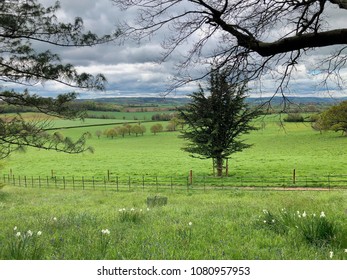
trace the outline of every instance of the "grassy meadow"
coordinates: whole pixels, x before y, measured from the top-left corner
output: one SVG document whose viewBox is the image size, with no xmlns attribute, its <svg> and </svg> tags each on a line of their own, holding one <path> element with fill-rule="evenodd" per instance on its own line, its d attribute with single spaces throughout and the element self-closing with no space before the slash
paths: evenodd
<svg viewBox="0 0 347 280">
<path fill-rule="evenodd" d="M 153 259 L 196 259 L 263 259 L 304 259 L 308 260 L 327 259 L 347 259 L 346 192 L 342 191 L 326 192 L 301 192 L 245 191 L 237 190 L 220 192 L 216 191 L 191 194 L 183 193 L 159 193 L 168 197 L 168 205 L 147 208 L 146 197 L 155 193 L 142 192 L 78 191 L 68 191 L 41 189 L 27 189 L 16 187 L 5 187 L 0 193 L 0 259 L 126 259 L 130 260 Z"/>
<path fill-rule="evenodd" d="M 190 169 L 198 176 L 208 176 L 212 174 L 212 161 L 193 158 L 181 150 L 184 144 L 183 140 L 178 138 L 179 132 L 163 132 L 153 136 L 150 131 L 151 122 L 143 122 L 147 129 L 145 136 L 119 136 L 113 139 L 102 136 L 98 139 L 95 135 L 96 130 L 105 130 L 115 126 L 111 125 L 60 130 L 63 135 L 71 137 L 75 139 L 84 132 L 90 132 L 92 137 L 87 143 L 94 148 L 95 152 L 75 155 L 71 155 L 49 151 L 43 151 L 35 149 L 28 149 L 26 153 L 15 153 L 3 163 L 3 169 L 6 174 L 12 169 L 13 174 L 31 176 L 49 176 L 52 169 L 57 176 L 71 176 L 75 175 L 94 176 L 105 176 L 108 170 L 117 175 L 161 175 L 165 176 L 188 175 Z M 320 133 L 312 130 L 309 123 L 284 123 L 284 128 L 280 125 L 278 116 L 269 116 L 256 122 L 256 126 L 263 128 L 244 136 L 247 143 L 254 145 L 250 148 L 240 153 L 233 154 L 229 162 L 230 175 L 249 176 L 291 176 L 294 168 L 298 176 L 310 175 L 347 174 L 347 160 L 345 154 L 346 137 L 342 137 L 339 133 L 330 132 Z M 119 120 L 86 119 L 85 122 L 77 121 L 53 120 L 56 127 L 115 123 Z M 164 129 L 168 123 L 163 122 Z"/>
<path fill-rule="evenodd" d="M 105 191 L 101 189 L 79 191 L 50 188 L 28 188 L 6 185 L 0 191 L 0 259 L 311 259 L 347 259 L 347 190 L 321 191 L 275 191 L 232 189 L 199 191 L 195 192 L 148 189 L 130 192 Z M 95 136 L 95 131 L 111 128 L 117 120 L 86 119 L 85 122 L 77 121 L 53 120 L 55 127 L 62 127 L 112 123 L 108 125 L 59 130 L 63 135 L 75 138 L 88 130 L 92 136 L 88 143 L 96 152 L 73 155 L 28 148 L 25 153 L 16 153 L 1 163 L 4 175 L 10 171 L 15 175 L 26 176 L 50 176 L 53 169 L 55 176 L 88 176 L 103 177 L 109 171 L 120 176 L 136 175 L 185 176 L 193 169 L 194 176 L 209 176 L 213 173 L 211 161 L 193 158 L 180 149 L 184 144 L 178 132 L 164 132 L 153 135 L 150 131 L 151 122 L 143 122 L 147 129 L 144 136 L 119 136 L 113 139 Z M 230 176 L 291 176 L 294 168 L 298 175 L 347 174 L 347 160 L 345 154 L 346 138 L 332 132 L 319 133 L 312 130 L 308 123 L 284 123 L 284 128 L 279 122 L 279 116 L 269 116 L 255 122 L 261 128 L 243 137 L 254 146 L 230 158 Z M 156 195 L 168 197 L 168 204 L 161 207 L 146 207 L 146 197 Z M 167 123 L 163 122 L 164 129 Z"/>
</svg>

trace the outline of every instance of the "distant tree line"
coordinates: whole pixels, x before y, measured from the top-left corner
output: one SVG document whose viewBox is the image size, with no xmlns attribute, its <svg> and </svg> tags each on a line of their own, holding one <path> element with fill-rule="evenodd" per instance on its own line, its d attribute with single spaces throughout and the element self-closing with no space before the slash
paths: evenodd
<svg viewBox="0 0 347 280">
<path fill-rule="evenodd" d="M 177 113 L 169 113 L 171 114 L 163 113 L 158 113 L 151 116 L 153 117 L 151 119 L 154 121 L 170 121 L 171 119 L 176 117 L 177 119 Z"/>
<path fill-rule="evenodd" d="M 120 126 L 116 126 L 112 128 L 108 129 L 106 129 L 103 131 L 99 130 L 95 131 L 95 135 L 99 138 L 102 136 L 106 136 L 108 138 L 114 139 L 115 137 L 120 136 L 124 138 L 126 136 L 135 135 L 136 137 L 140 135 L 143 136 L 146 131 L 147 130 L 145 126 L 140 123 L 138 124 L 132 125 L 128 123 L 123 124 L 125 125 Z M 182 120 L 177 118 L 173 118 L 167 125 L 166 127 L 166 131 L 175 131 L 179 129 L 182 129 L 184 125 Z M 156 135 L 156 134 L 164 131 L 164 126 L 160 123 L 155 123 L 157 124 L 153 124 L 150 128 L 150 132 Z"/>
</svg>

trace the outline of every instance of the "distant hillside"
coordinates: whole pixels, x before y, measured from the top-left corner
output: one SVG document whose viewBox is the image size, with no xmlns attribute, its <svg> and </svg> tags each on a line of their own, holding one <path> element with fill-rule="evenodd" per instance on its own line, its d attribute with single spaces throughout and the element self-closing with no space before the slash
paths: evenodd
<svg viewBox="0 0 347 280">
<path fill-rule="evenodd" d="M 172 106 L 180 106 L 188 103 L 190 98 L 184 97 L 180 98 L 160 97 L 118 97 L 116 98 L 104 98 L 90 99 L 87 101 L 91 101 L 103 103 L 111 103 L 123 106 L 136 107 L 143 107 Z M 327 97 L 323 98 L 317 97 L 288 97 L 288 101 L 297 104 L 327 104 L 327 105 L 340 102 L 347 99 L 347 98 L 331 98 Z M 270 97 L 251 97 L 246 100 L 252 104 L 260 104 L 269 101 Z M 280 105 L 284 101 L 282 97 L 275 97 L 270 100 L 273 105 Z M 80 101 L 86 101 L 88 100 L 82 99 L 77 100 Z"/>
<path fill-rule="evenodd" d="M 141 107 L 148 106 L 146 107 L 165 106 L 179 106 L 183 104 L 185 104 L 189 102 L 189 98 L 176 98 L 156 97 L 121 97 L 117 98 L 102 98 L 94 99 L 90 100 L 93 101 L 103 103 L 113 103 L 124 106 L 137 107 Z"/>
<path fill-rule="evenodd" d="M 347 100 L 347 97 L 343 98 L 323 97 L 325 98 L 317 97 L 288 97 L 288 101 L 297 104 L 329 104 L 338 103 L 342 101 Z M 252 97 L 247 99 L 249 103 L 256 104 L 260 104 L 269 101 L 269 97 L 256 98 Z M 281 97 L 274 97 L 270 102 L 274 105 L 279 105 L 283 103 L 284 99 Z"/>
</svg>

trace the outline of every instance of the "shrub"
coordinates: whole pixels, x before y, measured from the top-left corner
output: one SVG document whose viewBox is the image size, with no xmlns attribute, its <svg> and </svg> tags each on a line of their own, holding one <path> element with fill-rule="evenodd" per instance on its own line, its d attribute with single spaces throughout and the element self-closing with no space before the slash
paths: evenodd
<svg viewBox="0 0 347 280">
<path fill-rule="evenodd" d="M 291 113 L 287 115 L 288 116 L 284 118 L 285 123 L 286 122 L 304 122 L 304 118 L 301 114 L 297 113 Z"/>
</svg>

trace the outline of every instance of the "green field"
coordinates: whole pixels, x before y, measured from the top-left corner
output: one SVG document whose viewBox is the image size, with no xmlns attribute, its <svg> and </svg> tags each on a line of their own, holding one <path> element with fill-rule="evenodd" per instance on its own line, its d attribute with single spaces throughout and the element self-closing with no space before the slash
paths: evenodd
<svg viewBox="0 0 347 280">
<path fill-rule="evenodd" d="M 74 155 L 30 149 L 25 153 L 16 153 L 5 161 L 3 169 L 6 174 L 12 169 L 13 174 L 31 176 L 43 176 L 50 175 L 52 169 L 58 176 L 105 176 L 108 170 L 120 176 L 137 175 L 187 176 L 191 169 L 196 176 L 208 176 L 212 174 L 212 161 L 193 158 L 181 150 L 184 144 L 182 139 L 178 139 L 179 132 L 165 132 L 154 135 L 150 133 L 150 126 L 154 123 L 143 123 L 147 128 L 145 135 L 137 137 L 133 135 L 113 139 L 102 136 L 99 140 L 95 135 L 95 131 L 108 129 L 114 126 L 87 127 L 64 130 L 60 130 L 60 132 L 75 139 L 84 132 L 89 131 L 93 137 L 87 143 L 95 149 L 94 154 L 88 153 Z M 244 136 L 247 142 L 253 144 L 251 148 L 235 154 L 231 158 L 229 162 L 230 176 L 237 176 L 272 177 L 291 176 L 294 168 L 298 176 L 325 176 L 329 174 L 347 174 L 347 159 L 345 155 L 345 146 L 347 142 L 347 138 L 333 132 L 320 133 L 312 130 L 309 123 L 284 123 L 284 128 L 278 125 L 278 116 L 270 116 L 265 119 L 265 128 Z M 80 121 L 69 121 L 57 120 L 55 126 L 60 127 L 69 126 L 114 123 L 114 120 L 87 119 L 84 123 Z M 255 125 L 261 127 L 262 123 L 260 119 Z"/>
<path fill-rule="evenodd" d="M 96 126 L 64 129 L 60 132 L 75 139 L 84 132 L 89 131 L 93 136 L 87 143 L 95 148 L 95 152 L 74 155 L 30 149 L 23 153 L 16 153 L 2 162 L 5 178 L 10 172 L 16 180 L 16 186 L 9 184 L 0 189 L 0 259 L 312 259 L 347 259 L 347 231 L 346 216 L 347 194 L 345 189 L 329 191 L 277 191 L 260 189 L 244 190 L 239 184 L 231 188 L 211 189 L 212 181 L 206 181 L 206 189 L 186 185 L 181 188 L 163 188 L 162 181 L 142 188 L 140 181 L 135 189 L 132 181 L 131 189 L 125 186 L 117 192 L 114 186 L 114 176 L 125 177 L 131 176 L 146 177 L 186 177 L 192 169 L 195 179 L 212 176 L 211 161 L 192 158 L 180 149 L 184 144 L 178 132 L 164 132 L 152 135 L 149 128 L 154 123 L 144 123 L 148 131 L 142 136 L 126 136 L 113 139 L 102 136 L 98 140 L 94 131 L 108 129 L 114 125 Z M 346 138 L 332 132 L 320 133 L 312 130 L 309 124 L 284 123 L 284 127 L 279 124 L 278 116 L 269 116 L 256 122 L 257 127 L 264 127 L 245 136 L 247 143 L 254 144 L 251 148 L 232 156 L 230 160 L 230 176 L 226 180 L 241 177 L 252 177 L 256 182 L 265 177 L 288 177 L 290 182 L 294 168 L 298 177 L 309 175 L 315 177 L 331 174 L 347 174 L 347 160 L 345 154 Z M 113 188 L 106 191 L 102 188 L 93 189 L 91 185 L 83 191 L 79 182 L 74 190 L 70 185 L 63 189 L 61 178 L 81 177 L 90 178 L 105 178 L 111 172 Z M 76 121 L 53 120 L 56 127 L 82 126 L 111 123 L 115 120 L 88 119 L 84 122 Z M 168 196 L 168 205 L 160 207 L 151 207 L 147 211 L 146 198 L 155 195 Z M 39 176 L 50 181 L 50 188 L 31 187 L 31 176 Z M 58 188 L 53 186 L 56 177 L 60 178 Z M 19 188 L 18 176 L 22 180 Z M 23 178 L 28 180 L 24 187 Z M 325 217 L 320 217 L 323 210 Z"/>
</svg>

